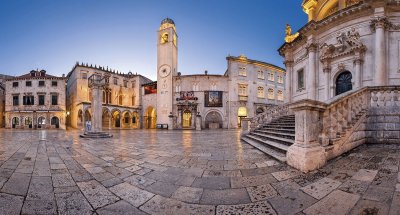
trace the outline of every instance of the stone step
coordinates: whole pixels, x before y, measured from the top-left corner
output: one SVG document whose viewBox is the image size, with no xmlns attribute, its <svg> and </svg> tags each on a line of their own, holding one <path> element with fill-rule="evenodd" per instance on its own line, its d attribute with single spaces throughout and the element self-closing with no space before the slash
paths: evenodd
<svg viewBox="0 0 400 215">
<path fill-rule="evenodd" d="M 290 145 L 294 144 L 294 140 L 293 139 L 289 139 L 275 136 L 265 134 L 258 132 L 253 132 L 250 134 L 254 135 L 261 136 L 259 137 L 266 138 L 271 141 L 275 140 L 280 141 L 286 144 L 286 145 Z"/>
<path fill-rule="evenodd" d="M 253 140 L 247 137 L 242 137 L 241 139 L 245 142 L 251 145 L 259 150 L 276 159 L 279 161 L 284 162 L 286 162 L 286 155 L 285 153 L 281 153 L 273 149 L 272 149 L 265 145 L 255 140 Z"/>
<path fill-rule="evenodd" d="M 289 125 L 290 126 L 294 126 L 295 124 L 295 122 L 274 122 L 267 124 L 271 126 L 276 125 L 281 125 L 285 126 Z"/>
<path fill-rule="evenodd" d="M 92 139 L 99 138 L 110 138 L 114 136 L 105 132 L 86 132 L 83 134 L 79 136 L 82 138 L 94 138 Z"/>
<path fill-rule="evenodd" d="M 295 130 L 293 129 L 287 129 L 273 128 L 263 127 L 258 130 L 260 130 L 271 131 L 283 133 L 288 134 L 295 134 Z"/>
<path fill-rule="evenodd" d="M 272 141 L 263 139 L 257 136 L 250 134 L 249 134 L 245 136 L 251 139 L 255 140 L 265 145 L 267 145 L 271 147 L 271 148 L 275 148 L 281 150 L 282 152 L 286 152 L 288 150 L 289 146 L 287 145 Z"/>
<path fill-rule="evenodd" d="M 265 128 L 276 129 L 288 129 L 293 130 L 295 129 L 295 125 L 271 125 L 270 124 L 262 126 Z"/>
<path fill-rule="evenodd" d="M 288 137 L 288 139 L 293 139 L 295 138 L 295 134 L 293 133 L 277 132 L 276 130 L 272 131 L 268 130 L 259 129 L 255 131 L 257 132 L 261 132 L 267 134 L 274 135 L 272 136 L 277 136 L 279 137 L 284 136 L 285 138 Z M 293 131 L 294 133 L 294 130 Z"/>
</svg>

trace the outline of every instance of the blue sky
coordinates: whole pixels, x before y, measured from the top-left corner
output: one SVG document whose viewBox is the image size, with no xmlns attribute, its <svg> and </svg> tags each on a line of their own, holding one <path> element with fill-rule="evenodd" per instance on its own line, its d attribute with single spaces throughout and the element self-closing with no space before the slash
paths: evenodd
<svg viewBox="0 0 400 215">
<path fill-rule="evenodd" d="M 301 0 L 251 0 L 247 1 L 229 0 L 94 0 L 2 0 L 0 4 L 0 74 L 21 75 L 33 69 L 45 69 L 49 74 L 60 75 L 69 72 L 76 61 L 105 66 L 124 72 L 136 72 L 155 80 L 156 74 L 156 53 L 157 31 L 162 19 L 169 17 L 175 21 L 179 39 L 178 70 L 183 74 L 203 73 L 206 69 L 211 74 L 223 74 L 226 69 L 226 56 L 245 54 L 248 58 L 268 62 L 283 67 L 283 59 L 276 50 L 283 44 L 286 23 L 291 23 L 294 32 L 307 23 L 307 17 L 301 9 Z"/>
</svg>

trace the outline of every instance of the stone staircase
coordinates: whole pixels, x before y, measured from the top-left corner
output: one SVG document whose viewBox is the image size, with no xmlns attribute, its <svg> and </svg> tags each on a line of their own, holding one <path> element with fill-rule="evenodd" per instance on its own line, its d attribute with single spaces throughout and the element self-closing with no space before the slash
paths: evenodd
<svg viewBox="0 0 400 215">
<path fill-rule="evenodd" d="M 266 124 L 244 136 L 241 139 L 245 142 L 251 145 L 265 153 L 269 155 L 282 162 L 286 162 L 286 153 L 289 147 L 294 144 L 295 134 L 295 115 L 286 115 L 288 116 L 283 116 L 271 122 Z"/>
</svg>

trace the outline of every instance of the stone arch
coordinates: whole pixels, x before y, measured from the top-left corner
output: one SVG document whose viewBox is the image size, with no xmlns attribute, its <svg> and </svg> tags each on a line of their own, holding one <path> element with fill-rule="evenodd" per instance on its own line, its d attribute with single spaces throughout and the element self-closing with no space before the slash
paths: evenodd
<svg viewBox="0 0 400 215">
<path fill-rule="evenodd" d="M 130 128 L 131 124 L 131 120 L 132 116 L 131 112 L 127 110 L 126 110 L 122 112 L 121 117 L 121 122 L 122 128 Z"/>
<path fill-rule="evenodd" d="M 241 124 L 242 118 L 246 118 L 248 115 L 247 111 L 247 107 L 243 106 L 241 107 L 239 107 L 238 110 L 237 115 L 238 113 L 237 117 L 238 115 L 238 127 L 241 127 Z"/>
<path fill-rule="evenodd" d="M 326 1 L 322 3 L 320 7 L 318 9 L 317 16 L 316 14 L 317 21 L 321 20 L 327 17 L 330 13 L 332 9 L 338 6 L 339 2 L 338 0 L 326 0 Z"/>
<path fill-rule="evenodd" d="M 58 117 L 57 116 L 53 116 L 51 119 L 51 126 L 54 126 L 55 128 L 59 128 L 60 124 L 60 121 Z"/>
<path fill-rule="evenodd" d="M 156 109 L 154 107 L 150 106 L 148 106 L 144 114 L 144 128 L 149 129 L 157 128 L 156 127 L 156 122 L 157 118 L 156 113 Z"/>
<path fill-rule="evenodd" d="M 111 111 L 112 123 L 112 127 L 115 128 L 121 128 L 121 111 L 118 109 L 114 109 Z"/>
<path fill-rule="evenodd" d="M 14 116 L 12 119 L 12 128 L 15 128 L 20 125 L 20 121 L 19 117 Z"/>
<path fill-rule="evenodd" d="M 334 79 L 335 83 L 335 96 L 339 95 L 348 91 L 352 90 L 353 86 L 352 79 L 353 76 L 351 72 L 347 70 L 344 70 L 337 74 L 336 74 Z"/>
<path fill-rule="evenodd" d="M 45 128 L 46 126 L 46 118 L 43 116 L 39 116 L 37 122 L 37 128 Z M 80 111 L 82 112 L 81 109 Z"/>
<path fill-rule="evenodd" d="M 32 117 L 28 116 L 27 115 L 24 119 L 24 127 L 28 128 L 32 128 L 33 126 L 33 122 Z"/>
<path fill-rule="evenodd" d="M 223 120 L 222 115 L 219 111 L 213 110 L 212 110 L 208 112 L 205 117 L 205 128 L 222 128 L 223 126 Z"/>
<path fill-rule="evenodd" d="M 83 113 L 82 109 L 79 109 L 77 115 L 77 127 L 79 128 L 83 126 Z"/>
<path fill-rule="evenodd" d="M 132 128 L 139 128 L 140 123 L 139 120 L 139 115 L 137 111 L 135 111 L 132 113 L 132 117 L 131 124 Z"/>
<path fill-rule="evenodd" d="M 104 107 L 102 109 L 102 125 L 103 129 L 109 129 L 111 126 L 111 113 L 109 109 Z"/>
<path fill-rule="evenodd" d="M 84 117 L 85 121 L 91 121 L 91 113 L 89 108 L 87 108 L 84 113 Z"/>
</svg>

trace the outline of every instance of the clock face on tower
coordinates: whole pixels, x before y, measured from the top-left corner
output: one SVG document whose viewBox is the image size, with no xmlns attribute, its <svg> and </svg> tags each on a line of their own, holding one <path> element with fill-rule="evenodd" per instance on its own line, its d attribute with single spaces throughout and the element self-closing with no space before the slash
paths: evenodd
<svg viewBox="0 0 400 215">
<path fill-rule="evenodd" d="M 164 65 L 160 67 L 159 70 L 159 75 L 162 77 L 167 77 L 170 73 L 171 71 L 170 66 L 166 65 Z"/>
</svg>

